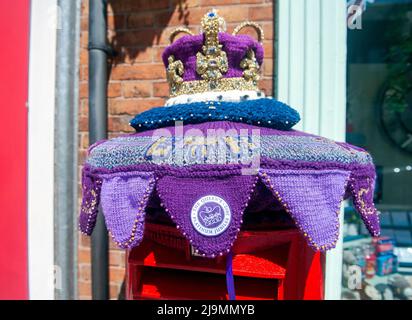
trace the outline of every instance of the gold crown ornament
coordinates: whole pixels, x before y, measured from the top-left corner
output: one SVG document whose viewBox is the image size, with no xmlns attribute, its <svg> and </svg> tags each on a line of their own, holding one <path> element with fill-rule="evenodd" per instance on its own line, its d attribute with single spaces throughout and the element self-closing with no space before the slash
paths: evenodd
<svg viewBox="0 0 412 320">
<path fill-rule="evenodd" d="M 180 95 L 202 93 L 212 91 L 247 90 L 259 91 L 257 84 L 260 77 L 260 72 L 263 59 L 263 48 L 262 43 L 264 36 L 262 28 L 256 23 L 247 21 L 237 26 L 231 34 L 226 33 L 226 24 L 224 18 L 218 15 L 217 10 L 213 9 L 203 16 L 201 23 L 201 33 L 195 36 L 189 29 L 181 27 L 174 30 L 170 35 L 171 44 L 166 48 L 163 54 L 163 60 L 167 69 L 167 78 L 170 88 L 170 96 L 174 97 Z M 240 35 L 239 32 L 246 27 L 254 28 L 258 36 L 257 40 L 247 35 Z M 181 33 L 187 34 L 174 42 L 175 37 Z"/>
</svg>

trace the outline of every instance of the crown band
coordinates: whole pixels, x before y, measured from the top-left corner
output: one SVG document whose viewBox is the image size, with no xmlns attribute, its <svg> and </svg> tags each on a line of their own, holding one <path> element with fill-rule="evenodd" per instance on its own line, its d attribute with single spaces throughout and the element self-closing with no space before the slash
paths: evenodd
<svg viewBox="0 0 412 320">
<path fill-rule="evenodd" d="M 201 93 L 209 91 L 217 92 L 218 91 L 241 90 L 248 90 L 259 91 L 256 80 L 247 80 L 242 77 L 235 77 L 233 78 L 221 78 L 217 80 L 212 82 L 204 80 L 187 81 L 182 83 L 179 85 L 174 85 L 170 87 L 170 97 L 174 97 L 185 94 L 192 94 Z"/>
</svg>

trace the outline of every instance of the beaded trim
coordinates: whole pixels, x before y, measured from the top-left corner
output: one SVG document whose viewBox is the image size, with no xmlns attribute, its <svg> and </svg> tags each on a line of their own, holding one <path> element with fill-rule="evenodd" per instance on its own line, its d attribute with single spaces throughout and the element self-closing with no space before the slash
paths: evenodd
<svg viewBox="0 0 412 320">
<path fill-rule="evenodd" d="M 380 228 L 379 230 L 380 222 L 379 213 L 372 203 L 368 206 L 365 201 L 365 195 L 371 191 L 371 185 L 368 177 L 366 180 L 368 184 L 368 188 L 361 188 L 357 189 L 355 185 L 356 181 L 354 177 L 350 177 L 349 189 L 353 198 L 353 202 L 363 221 L 366 226 L 371 234 L 376 237 L 380 235 Z M 371 219 L 376 219 L 376 221 L 372 221 Z M 375 228 L 374 224 L 377 226 Z"/>
<path fill-rule="evenodd" d="M 83 235 L 90 235 L 95 225 L 98 211 L 99 200 L 102 181 L 101 179 L 96 179 L 92 188 L 90 190 L 88 185 L 84 181 L 82 186 L 83 192 L 80 217 L 79 222 L 79 229 Z M 83 220 L 87 216 L 87 221 L 85 225 Z"/>
<path fill-rule="evenodd" d="M 175 97 L 181 95 L 187 95 L 207 92 L 208 91 L 218 92 L 219 91 L 242 90 L 248 90 L 259 91 L 256 80 L 246 80 L 245 78 L 237 77 L 232 78 L 221 78 L 214 81 L 199 80 L 189 81 L 184 82 L 180 84 L 174 83 L 170 85 L 170 96 Z"/>
<path fill-rule="evenodd" d="M 121 248 L 125 249 L 133 247 L 138 245 L 142 239 L 136 239 L 136 232 L 140 230 L 144 230 L 144 226 L 146 214 L 146 208 L 149 197 L 152 192 L 155 182 L 158 179 L 153 177 L 149 179 L 149 183 L 142 198 L 139 202 L 139 207 L 138 207 L 134 223 L 128 240 L 121 242 L 122 241 L 117 241 L 111 230 L 108 230 L 109 234 L 114 242 Z M 137 240 L 137 243 L 134 242 Z"/>
<path fill-rule="evenodd" d="M 339 218 L 337 218 L 337 222 L 335 226 L 335 237 L 332 243 L 324 245 L 318 245 L 293 216 L 288 205 L 284 200 L 278 190 L 276 190 L 269 177 L 265 172 L 259 171 L 259 175 L 263 183 L 271 190 L 277 201 L 281 204 L 283 208 L 290 216 L 301 233 L 306 239 L 307 243 L 316 251 L 320 251 L 323 252 L 335 248 L 337 242 L 339 238 L 340 230 L 340 225 Z M 342 205 L 344 198 L 345 191 L 344 191 L 340 199 L 337 212 L 335 212 L 337 217 L 339 216 Z M 343 190 L 347 188 L 349 177 L 348 177 L 345 182 Z"/>
<path fill-rule="evenodd" d="M 226 249 L 222 251 L 209 254 L 203 251 L 194 244 L 194 240 L 190 235 L 183 231 L 182 232 L 182 227 L 179 223 L 174 215 L 170 211 L 165 203 L 163 199 L 164 198 L 162 194 L 159 189 L 157 184 L 156 189 L 158 195 L 161 200 L 160 205 L 165 211 L 176 225 L 176 229 L 181 231 L 183 236 L 188 239 L 189 243 L 194 249 L 195 254 L 202 257 L 209 258 L 215 258 L 218 256 L 222 256 L 225 254 L 229 253 L 234 244 L 238 237 L 238 233 L 240 232 L 243 221 L 243 215 L 251 199 L 251 196 L 255 189 L 259 178 L 257 174 L 253 182 L 245 201 L 242 205 L 240 209 L 240 217 L 239 226 L 236 230 L 236 234 L 233 237 L 233 241 L 231 241 L 229 245 Z M 224 232 L 230 232 L 230 228 Z M 234 220 L 230 223 L 236 223 Z"/>
</svg>

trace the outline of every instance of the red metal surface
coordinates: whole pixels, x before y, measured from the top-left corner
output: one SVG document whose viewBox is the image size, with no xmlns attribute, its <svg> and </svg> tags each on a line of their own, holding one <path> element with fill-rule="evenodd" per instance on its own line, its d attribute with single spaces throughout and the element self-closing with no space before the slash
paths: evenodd
<svg viewBox="0 0 412 320">
<path fill-rule="evenodd" d="M 313 252 L 296 230 L 284 230 L 282 231 L 244 231 L 240 233 L 234 247 L 233 273 L 235 277 L 236 299 L 323 299 L 323 274 L 320 254 Z M 148 224 L 146 234 L 152 235 L 144 240 L 140 247 L 134 249 L 128 253 L 127 262 L 127 298 L 132 299 L 227 299 L 225 280 L 225 258 L 208 259 L 191 256 L 188 242 L 183 242 L 175 228 Z M 157 229 L 174 240 L 168 245 L 167 237 L 159 235 L 154 242 L 153 233 Z"/>
<path fill-rule="evenodd" d="M 15 0 L 13 1 L 0 1 L 0 36 L 2 43 L 0 54 L 0 118 L 2 119 L 0 129 L 0 230 L 0 299 L 26 299 L 28 295 L 27 250 L 27 201 L 27 183 L 27 110 L 26 105 L 28 85 L 29 0 Z"/>
</svg>

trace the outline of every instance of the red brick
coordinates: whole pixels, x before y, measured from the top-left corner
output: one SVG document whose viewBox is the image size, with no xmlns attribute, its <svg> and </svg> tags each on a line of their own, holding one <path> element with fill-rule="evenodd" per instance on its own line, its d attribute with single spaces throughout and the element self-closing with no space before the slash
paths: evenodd
<svg viewBox="0 0 412 320">
<path fill-rule="evenodd" d="M 149 27 L 154 25 L 154 17 L 153 15 L 149 15 L 146 13 L 144 14 L 132 14 L 128 15 L 127 20 L 127 28 L 130 29 L 134 29 L 144 27 Z"/>
<path fill-rule="evenodd" d="M 110 250 L 109 255 L 109 262 L 110 266 L 115 266 L 123 268 L 125 267 L 125 254 L 123 250 Z"/>
<path fill-rule="evenodd" d="M 89 9 L 89 1 L 87 0 L 82 0 L 81 3 L 81 13 L 82 17 L 88 17 Z"/>
<path fill-rule="evenodd" d="M 78 284 L 79 294 L 80 296 L 84 296 L 86 297 L 91 296 L 91 284 L 92 283 L 88 282 L 79 281 Z"/>
<path fill-rule="evenodd" d="M 121 283 L 124 279 L 125 275 L 125 269 L 123 268 L 111 267 L 109 271 L 109 276 L 110 282 L 114 283 L 119 282 Z"/>
<path fill-rule="evenodd" d="M 183 11 L 178 8 L 172 12 L 163 12 L 156 14 L 155 19 L 155 25 L 163 28 L 166 26 L 176 26 L 187 25 L 191 26 L 200 24 L 201 19 L 207 10 L 200 8 L 193 8 L 187 11 Z"/>
<path fill-rule="evenodd" d="M 264 32 L 264 38 L 267 40 L 272 40 L 274 39 L 273 35 L 274 35 L 273 23 L 271 22 L 269 23 L 259 23 L 261 26 Z M 273 18 L 269 19 L 272 20 L 272 19 Z"/>
<path fill-rule="evenodd" d="M 89 137 L 88 133 L 84 132 L 83 131 L 80 135 L 80 148 L 84 150 L 88 150 L 87 149 L 89 146 Z"/>
<path fill-rule="evenodd" d="M 152 95 L 152 83 L 150 82 L 140 82 L 142 81 L 134 82 L 126 81 L 122 83 L 123 96 L 128 98 L 132 97 L 136 97 L 140 98 L 149 97 Z"/>
<path fill-rule="evenodd" d="M 81 46 L 83 48 L 87 48 L 88 46 L 88 31 L 81 31 L 80 47 Z"/>
<path fill-rule="evenodd" d="M 79 117 L 79 130 L 82 131 L 88 131 L 88 117 Z"/>
<path fill-rule="evenodd" d="M 89 263 L 90 265 L 91 259 L 91 252 L 89 248 L 79 248 L 78 253 L 78 259 L 80 263 Z"/>
<path fill-rule="evenodd" d="M 79 90 L 79 96 L 81 99 L 84 98 L 88 98 L 88 83 L 86 82 L 84 83 L 80 83 Z"/>
<path fill-rule="evenodd" d="M 126 16 L 122 14 L 120 15 L 108 15 L 107 20 L 107 28 L 110 30 L 119 30 L 126 28 Z"/>
<path fill-rule="evenodd" d="M 141 65 L 119 65 L 112 68 L 111 78 L 114 80 L 139 80 L 160 79 L 165 79 L 165 69 L 163 64 L 143 64 Z"/>
<path fill-rule="evenodd" d="M 81 48 L 80 51 L 80 64 L 83 65 L 87 65 L 88 63 L 88 50 L 84 48 Z"/>
<path fill-rule="evenodd" d="M 91 281 L 91 265 L 89 264 L 82 264 L 82 262 L 79 266 L 79 277 L 81 281 L 83 281 L 87 282 Z"/>
<path fill-rule="evenodd" d="M 79 116 L 83 116 L 87 117 L 88 115 L 88 99 L 82 99 L 80 100 L 79 109 Z"/>
<path fill-rule="evenodd" d="M 265 3 L 265 0 L 239 0 L 237 1 L 241 4 L 254 4 L 263 3 L 261 4 Z"/>
<path fill-rule="evenodd" d="M 153 53 L 154 49 L 150 47 L 123 47 L 115 58 L 115 64 L 123 64 L 121 63 L 130 64 L 152 62 L 153 58 Z"/>
<path fill-rule="evenodd" d="M 152 99 L 129 99 L 115 100 L 109 101 L 109 113 L 116 115 L 123 115 L 125 114 L 133 116 L 139 113 L 147 110 L 153 107 L 161 106 L 165 103 L 163 99 L 154 98 Z"/>
<path fill-rule="evenodd" d="M 134 11 L 138 12 L 141 11 L 146 10 L 167 9 L 169 6 L 169 0 L 123 0 L 119 1 L 111 1 L 111 9 L 114 13 L 118 13 Z"/>
<path fill-rule="evenodd" d="M 87 17 L 82 17 L 80 21 L 80 30 L 83 31 L 87 31 L 88 29 L 88 22 L 89 18 Z"/>
<path fill-rule="evenodd" d="M 166 46 L 161 46 L 163 47 L 156 47 L 154 48 L 153 57 L 153 61 L 156 62 L 162 62 L 163 64 L 162 55 L 164 51 Z"/>
<path fill-rule="evenodd" d="M 88 79 L 88 66 L 86 65 L 81 65 L 80 68 L 80 80 L 87 81 Z"/>
<path fill-rule="evenodd" d="M 117 83 L 110 82 L 108 86 L 107 94 L 108 98 L 112 98 L 121 96 L 121 83 L 117 82 Z"/>
<path fill-rule="evenodd" d="M 264 52 L 265 58 L 273 58 L 273 41 L 265 41 L 263 42 Z"/>
<path fill-rule="evenodd" d="M 266 96 L 273 96 L 273 80 L 271 79 L 263 79 L 259 81 L 259 88 L 264 92 Z"/>
<path fill-rule="evenodd" d="M 114 300 L 118 299 L 118 298 L 121 288 L 122 287 L 118 284 L 110 284 L 110 288 L 109 286 L 110 292 L 110 299 L 116 299 Z"/>
<path fill-rule="evenodd" d="M 273 19 L 273 9 L 272 5 L 264 5 L 266 6 L 252 7 L 249 10 L 249 19 L 252 21 L 256 21 L 269 20 Z"/>
<path fill-rule="evenodd" d="M 219 8 L 219 14 L 225 18 L 226 22 L 230 23 L 231 22 L 243 22 L 247 20 L 248 18 L 249 10 L 248 6 L 226 6 L 228 7 L 223 7 Z"/>
<path fill-rule="evenodd" d="M 264 59 L 263 66 L 263 73 L 265 76 L 269 76 L 273 75 L 273 60 L 271 59 Z"/>
<path fill-rule="evenodd" d="M 122 117 L 117 116 L 113 116 L 109 117 L 108 122 L 108 127 L 109 131 L 122 132 L 133 132 L 135 131 L 129 124 L 131 117 L 130 115 L 126 116 L 120 116 Z"/>
<path fill-rule="evenodd" d="M 169 94 L 169 86 L 167 82 L 158 82 L 153 84 L 153 95 L 156 97 L 161 97 L 168 98 Z"/>
<path fill-rule="evenodd" d="M 200 0 L 185 0 L 182 6 L 182 0 L 171 0 L 172 9 L 173 8 L 177 6 L 182 10 L 195 7 L 200 5 L 199 4 Z"/>
<path fill-rule="evenodd" d="M 90 242 L 90 237 L 82 234 L 80 234 L 80 246 L 83 247 L 90 247 L 90 246 L 91 240 Z M 82 163 L 84 162 L 79 162 Z M 80 153 L 82 153 L 81 151 Z"/>
<path fill-rule="evenodd" d="M 200 5 L 203 6 L 211 6 L 228 5 L 232 5 L 237 1 L 231 0 L 200 0 Z"/>
<path fill-rule="evenodd" d="M 141 29 L 136 30 L 128 30 L 118 31 L 116 34 L 116 42 L 124 46 L 150 46 L 156 43 L 162 31 L 161 29 L 157 30 L 153 29 L 146 29 L 148 30 Z"/>
</svg>

